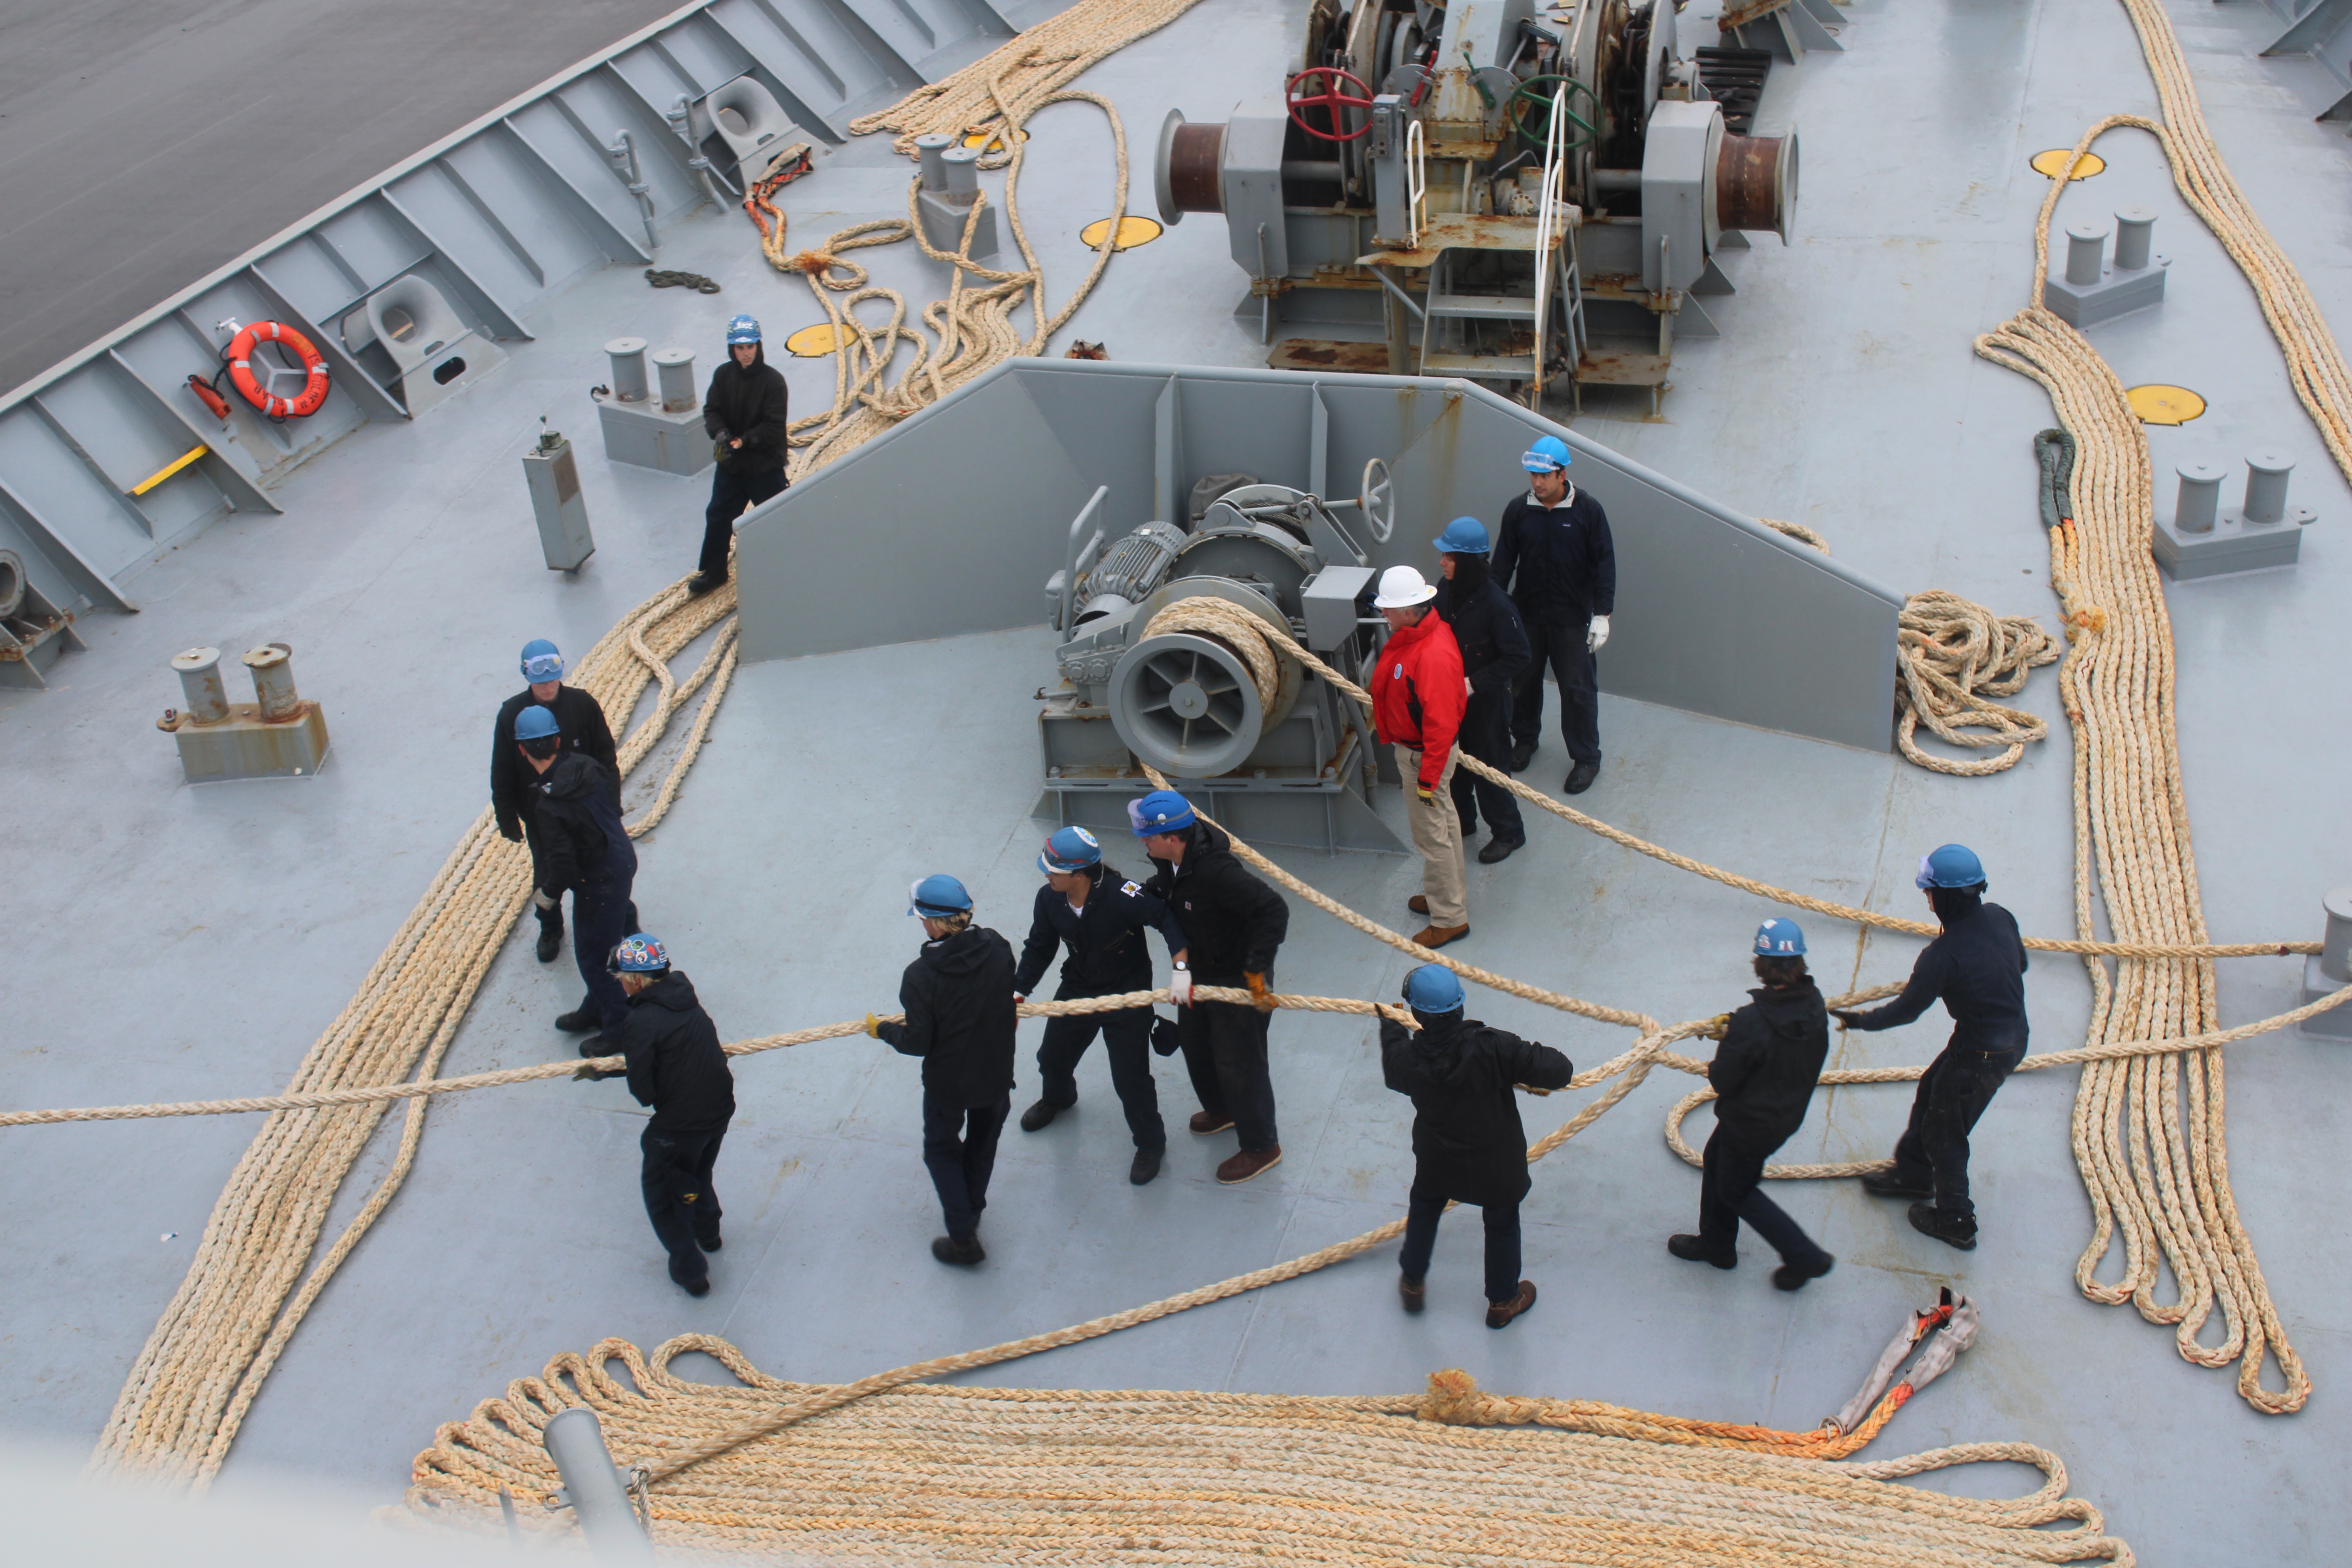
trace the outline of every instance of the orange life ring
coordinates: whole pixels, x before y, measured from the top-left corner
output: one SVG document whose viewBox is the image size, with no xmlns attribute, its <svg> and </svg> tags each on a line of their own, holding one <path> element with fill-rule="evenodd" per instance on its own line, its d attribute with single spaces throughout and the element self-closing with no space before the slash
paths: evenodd
<svg viewBox="0 0 2352 1568">
<path fill-rule="evenodd" d="M 237 391 L 255 407 L 271 418 L 301 417 L 315 413 L 323 403 L 329 389 L 329 371 L 322 356 L 308 338 L 296 330 L 275 321 L 264 321 L 245 327 L 234 337 L 226 352 L 230 377 Z M 300 395 L 290 400 L 278 397 L 267 391 L 252 372 L 250 358 L 257 343 L 264 341 L 279 342 L 299 358 L 308 379 Z"/>
</svg>

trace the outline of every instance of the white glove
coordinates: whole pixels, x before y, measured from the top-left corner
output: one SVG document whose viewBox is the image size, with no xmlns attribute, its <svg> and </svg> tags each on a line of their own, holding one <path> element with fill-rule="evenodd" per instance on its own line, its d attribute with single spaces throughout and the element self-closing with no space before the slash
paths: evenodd
<svg viewBox="0 0 2352 1568">
<path fill-rule="evenodd" d="M 1611 627 L 1609 616 L 1592 616 L 1590 624 L 1588 650 L 1596 652 L 1605 645 L 1610 636 Z"/>
<path fill-rule="evenodd" d="M 1465 699 L 1475 694 L 1475 689 L 1469 678 L 1465 674 Z"/>
<path fill-rule="evenodd" d="M 534 907 L 542 911 L 552 910 L 558 907 L 559 900 L 551 897 L 542 890 L 533 888 L 531 898 Z"/>
<path fill-rule="evenodd" d="M 1192 976 L 1189 969 L 1178 968 L 1171 972 L 1170 989 L 1172 1001 L 1179 1006 L 1191 1005 L 1192 997 Z"/>
</svg>

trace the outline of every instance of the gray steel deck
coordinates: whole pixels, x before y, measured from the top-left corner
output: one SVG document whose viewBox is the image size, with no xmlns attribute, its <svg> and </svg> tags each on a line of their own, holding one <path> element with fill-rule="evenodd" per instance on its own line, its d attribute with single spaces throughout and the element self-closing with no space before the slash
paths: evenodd
<svg viewBox="0 0 2352 1568">
<path fill-rule="evenodd" d="M 631 268 L 606 268 L 533 309 L 509 365 L 420 421 L 360 426 L 274 486 L 283 515 L 236 514 L 137 578 L 141 616 L 90 615 L 47 693 L 0 695 L 1 850 L 18 917 L 0 1102 L 25 1107 L 270 1092 L 335 1014 L 481 803 L 484 731 L 527 637 L 579 650 L 691 560 L 703 487 L 601 461 L 583 393 L 621 331 L 715 353 L 719 323 L 752 308 L 775 339 L 819 316 L 802 284 L 771 279 L 740 219 L 703 215 L 666 233 L 662 261 L 722 278 L 721 296 L 650 295 Z M 2346 1534 L 2352 1252 L 2330 1203 L 2348 1119 L 2341 1051 L 2286 1037 L 2231 1051 L 2231 1174 L 2263 1268 L 2319 1391 L 2300 1415 L 2261 1417 L 2134 1313 L 2085 1302 L 2070 1278 L 2090 1216 L 2067 1145 L 2072 1073 L 2020 1077 L 1978 1137 L 1985 1245 L 1954 1254 L 1843 1183 L 1776 1194 L 1841 1258 L 1837 1272 L 1792 1299 L 1771 1290 L 1758 1247 L 1731 1275 L 1675 1263 L 1660 1243 L 1694 1218 L 1698 1177 L 1662 1147 L 1658 1119 L 1687 1083 L 1664 1074 L 1540 1168 L 1527 1212 L 1535 1313 L 1504 1335 L 1478 1321 L 1475 1224 L 1449 1222 L 1423 1319 L 1396 1312 L 1389 1254 L 987 1374 L 1003 1383 L 1335 1392 L 1403 1389 L 1452 1364 L 1495 1387 L 1802 1428 L 1843 1402 L 1903 1312 L 1952 1282 L 1985 1305 L 1981 1342 L 1868 1453 L 2015 1437 L 2052 1447 L 2147 1563 L 2324 1561 Z M 1408 1176 L 1407 1105 L 1381 1087 L 1367 1029 L 1349 1020 L 1278 1016 L 1273 1035 L 1286 1162 L 1247 1188 L 1213 1184 L 1227 1141 L 1177 1138 L 1166 1176 L 1133 1190 L 1107 1073 L 1089 1061 L 1077 1115 L 1034 1137 L 1008 1131 L 978 1272 L 943 1270 L 925 1252 L 938 1216 L 918 1155 L 915 1066 L 860 1038 L 746 1061 L 722 1180 L 730 1242 L 699 1303 L 667 1284 L 635 1195 L 636 1110 L 618 1085 L 542 1084 L 442 1102 L 405 1191 L 298 1334 L 230 1458 L 231 1479 L 299 1471 L 393 1498 L 436 1424 L 598 1337 L 721 1332 L 777 1374 L 830 1380 L 1076 1321 L 1320 1247 L 1393 1216 Z M 2120 7 L 1856 5 L 1846 53 L 1775 70 L 1759 126 L 1799 121 L 1807 162 L 1797 244 L 1748 256 L 1717 344 L 1685 343 L 1661 423 L 1595 411 L 1578 429 L 1728 504 L 1811 523 L 1874 577 L 2053 618 L 2028 440 L 2051 416 L 2039 388 L 1971 357 L 1967 341 L 2023 301 L 2041 183 L 2025 159 L 2153 96 Z M 880 1009 L 916 940 L 898 891 L 915 873 L 952 868 L 1015 936 L 1034 879 L 1033 689 L 1051 668 L 1042 628 L 746 667 L 675 812 L 644 845 L 639 904 L 733 1038 Z M 2346 659 L 2348 495 L 2294 400 L 2248 290 L 2172 192 L 2148 141 L 2124 132 L 2063 212 L 2154 204 L 2173 270 L 2167 304 L 2093 336 L 2127 382 L 2179 382 L 2211 400 L 2195 425 L 2150 434 L 2158 464 L 2277 446 L 2298 457 L 2295 499 L 2320 510 L 2297 571 L 2174 591 L 2183 756 L 2209 919 L 2218 940 L 2316 936 L 2319 893 L 2347 878 L 2345 749 L 2315 700 Z M 1657 842 L 1806 890 L 1914 913 L 1909 868 L 1935 842 L 1970 842 L 2030 932 L 2071 930 L 2070 742 L 2044 671 L 2023 698 L 2057 732 L 2011 773 L 1955 781 L 1880 757 L 1604 699 L 1605 771 L 1581 805 Z M 229 1118 L 14 1130 L 0 1137 L 8 1429 L 78 1449 L 91 1442 L 256 1121 Z M 1473 870 L 1471 960 L 1672 1019 L 1736 1001 L 1758 904 L 1546 821 L 1512 861 Z M 2291 96 L 2300 63 L 2253 60 L 2268 16 L 2175 5 L 2216 133 L 2262 214 L 2338 321 L 2352 318 L 2337 203 L 2352 158 Z M 194 642 L 234 648 L 288 639 L 305 693 L 325 702 L 335 750 L 315 780 L 189 788 L 151 719 L 178 695 L 163 660 Z M 1221 228 L 1198 217 L 1122 258 L 1069 329 L 1130 360 L 1256 363 Z M 1201 119 L 1267 85 L 1291 47 L 1292 5 L 1213 0 L 1093 74 L 1139 137 L 1173 102 Z M 1108 202 L 1100 133 L 1072 106 L 1040 117 L 1024 209 L 1058 290 L 1084 268 L 1076 231 Z M 446 1066 L 456 1073 L 566 1054 L 547 1019 L 577 994 L 568 963 L 541 970 L 519 934 L 475 1005 Z M 577 437 L 600 552 L 575 582 L 541 567 L 515 467 L 543 411 Z M 878 139 L 853 143 L 789 195 L 797 236 L 901 212 L 907 170 Z M 1302 908 L 1278 974 L 1301 991 L 1391 995 L 1404 962 Z M 1863 1156 L 1892 1140 L 1908 1093 L 1877 1087 L 1823 1095 L 1790 1155 Z M 1279 850 L 1283 864 L 1349 904 L 1402 922 L 1410 861 Z M 1896 978 L 1916 944 L 1810 921 L 1825 980 Z M 2078 1043 L 2089 986 L 2071 964 L 2038 961 L 2029 985 L 2038 1047 Z M 1623 1034 L 1482 996 L 1472 1011 L 1597 1062 Z M 2293 960 L 2226 966 L 2225 1023 L 2294 1005 Z M 1942 1034 L 1927 1023 L 1847 1046 L 1843 1064 L 1925 1059 Z M 908 254 L 874 252 L 877 279 L 929 299 L 938 275 Z M 826 362 L 790 368 L 803 407 L 825 395 Z M 1549 734 L 1533 781 L 1555 784 L 1566 760 Z M 1165 1108 L 1190 1110 L 1181 1074 L 1160 1073 Z M 1537 1131 L 1573 1104 L 1528 1101 Z"/>
</svg>

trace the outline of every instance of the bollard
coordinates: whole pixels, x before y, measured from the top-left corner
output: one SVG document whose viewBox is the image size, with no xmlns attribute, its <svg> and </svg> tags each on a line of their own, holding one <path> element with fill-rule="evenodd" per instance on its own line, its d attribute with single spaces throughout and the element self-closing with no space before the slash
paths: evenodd
<svg viewBox="0 0 2352 1568">
<path fill-rule="evenodd" d="M 284 722 L 299 716 L 302 708 L 290 669 L 290 646 L 275 642 L 250 650 L 242 657 L 253 678 L 259 717 L 267 722 Z"/>
<path fill-rule="evenodd" d="M 2194 462 L 2177 465 L 2179 483 L 2173 527 L 2183 532 L 2204 534 L 2212 532 L 2217 516 L 2219 487 L 2227 471 L 2211 464 Z"/>
<path fill-rule="evenodd" d="M 648 384 L 645 360 L 646 340 L 633 337 L 622 337 L 610 342 L 604 346 L 612 365 L 612 387 L 614 398 L 623 404 L 643 403 L 648 397 Z"/>
<path fill-rule="evenodd" d="M 219 649 L 205 647 L 186 650 L 171 660 L 172 667 L 179 673 L 187 707 L 186 717 L 189 722 L 201 726 L 223 721 L 229 716 L 225 689 L 218 669 Z"/>
<path fill-rule="evenodd" d="M 545 1445 L 564 1482 L 564 1492 L 593 1555 L 605 1560 L 650 1563 L 653 1557 L 645 1530 L 603 1437 L 600 1423 L 593 1410 L 574 1406 L 557 1415 L 545 1427 Z"/>
<path fill-rule="evenodd" d="M 2079 225 L 2067 229 L 2068 252 L 2064 276 L 2067 281 L 2079 287 L 2096 285 L 2101 279 L 2104 251 L 2107 234 L 2106 227 L 2094 225 Z"/>
<path fill-rule="evenodd" d="M 2133 206 L 2117 210 L 2114 265 L 2118 271 L 2142 269 L 2149 265 L 2152 247 L 2152 228 L 2158 216 L 2154 209 L 2145 206 Z"/>
<path fill-rule="evenodd" d="M 2352 888 L 2341 888 L 2329 892 L 2323 900 L 2326 925 L 2322 952 L 2318 960 L 2319 969 L 2327 978 L 2340 984 L 2352 983 Z"/>
<path fill-rule="evenodd" d="M 666 413 L 681 414 L 698 408 L 701 401 L 695 381 L 694 355 L 691 350 L 673 348 L 656 352 L 651 357 L 657 373 L 662 408 Z"/>
<path fill-rule="evenodd" d="M 933 132 L 916 137 L 916 144 L 919 161 L 921 185 L 925 190 L 944 191 L 948 184 L 948 177 L 942 156 L 947 150 L 957 145 L 957 138 L 944 133 Z"/>
<path fill-rule="evenodd" d="M 982 149 L 959 146 L 941 153 L 947 195 L 961 205 L 967 205 L 978 195 L 977 164 L 982 154 Z"/>
<path fill-rule="evenodd" d="M 2248 455 L 2249 470 L 2245 489 L 2242 515 L 2245 521 L 2253 524 L 2278 523 L 2284 519 L 2289 479 L 2294 465 L 2293 460 L 2276 453 L 2264 452 Z"/>
</svg>

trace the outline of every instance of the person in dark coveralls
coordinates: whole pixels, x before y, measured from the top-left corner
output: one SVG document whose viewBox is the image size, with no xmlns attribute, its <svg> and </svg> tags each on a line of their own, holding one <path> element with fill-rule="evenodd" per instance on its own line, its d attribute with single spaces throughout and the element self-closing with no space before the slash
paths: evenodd
<svg viewBox="0 0 2352 1568">
<path fill-rule="evenodd" d="M 1467 695 L 1456 742 L 1465 754 L 1506 773 L 1513 772 L 1510 725 L 1515 682 L 1530 663 L 1529 643 L 1517 609 L 1490 574 L 1488 531 L 1477 519 L 1463 516 L 1453 521 L 1433 543 L 1440 552 L 1442 577 L 1434 604 L 1437 614 L 1452 626 L 1464 668 Z M 1475 831 L 1482 809 L 1491 832 L 1477 858 L 1481 864 L 1497 864 L 1525 844 L 1525 829 L 1517 800 L 1508 790 L 1457 766 L 1450 785 L 1465 845 Z"/>
<path fill-rule="evenodd" d="M 557 1028 L 573 1033 L 612 1028 L 628 1016 L 626 994 L 606 967 L 606 959 L 622 939 L 639 925 L 631 892 L 637 858 L 621 820 L 619 777 L 611 768 L 583 752 L 564 752 L 559 723 L 548 708 L 527 707 L 515 721 L 519 752 L 537 774 L 533 809 L 541 837 L 544 879 L 535 889 L 551 900 L 568 889 L 573 894 L 572 950 L 587 992 L 579 1007 L 556 1018 Z"/>
<path fill-rule="evenodd" d="M 661 943 L 648 933 L 630 934 L 613 950 L 607 965 L 627 998 L 627 1016 L 620 1025 L 582 1047 L 583 1056 L 624 1056 L 629 1091 L 655 1111 L 641 1136 L 643 1196 L 652 1227 L 668 1255 L 669 1277 L 693 1298 L 706 1296 L 710 1289 L 706 1254 L 720 1251 L 722 1210 L 713 1184 L 714 1167 L 735 1107 L 731 1072 L 716 1029 L 686 974 L 674 970 Z M 573 1077 L 591 1079 L 621 1075 L 584 1066 Z"/>
<path fill-rule="evenodd" d="M 1512 720 L 1514 772 L 1525 772 L 1539 739 L 1545 668 L 1548 662 L 1559 689 L 1561 730 L 1573 764 L 1562 785 L 1569 795 L 1581 794 L 1595 781 L 1602 757 L 1597 722 L 1597 654 L 1609 639 L 1616 581 L 1612 536 L 1601 503 L 1569 481 L 1570 449 L 1558 437 L 1540 437 L 1520 460 L 1530 485 L 1504 507 L 1492 553 L 1491 576 L 1507 588 L 1522 616 L 1530 648 L 1530 663 L 1517 683 Z"/>
<path fill-rule="evenodd" d="M 560 898 L 545 891 L 549 883 L 533 804 L 535 776 L 517 750 L 515 721 L 524 709 L 536 704 L 553 712 L 567 750 L 584 752 L 617 773 L 616 748 L 602 709 L 591 693 L 562 684 L 565 666 L 556 644 L 537 638 L 523 647 L 520 669 L 529 686 L 505 701 L 496 717 L 490 783 L 494 814 L 500 834 L 510 841 L 529 841 L 534 871 L 534 906 L 541 927 L 535 952 L 540 963 L 552 963 L 560 952 L 565 927 Z"/>
<path fill-rule="evenodd" d="M 1157 868 L 1144 890 L 1169 906 L 1184 937 L 1189 964 L 1174 969 L 1170 991 L 1177 1004 L 1179 1046 L 1202 1109 L 1189 1119 L 1192 1132 L 1205 1137 L 1234 1128 L 1240 1150 L 1217 1166 L 1215 1178 L 1225 1185 L 1246 1182 L 1278 1163 L 1282 1156 L 1266 1052 L 1273 963 L 1287 931 L 1287 903 L 1234 857 L 1228 835 L 1198 818 L 1183 795 L 1158 789 L 1128 805 L 1130 826 Z M 1191 1001 L 1195 984 L 1248 989 L 1254 1004 Z"/>
<path fill-rule="evenodd" d="M 1515 1085 L 1552 1090 L 1569 1086 L 1573 1066 L 1561 1052 L 1465 1017 L 1465 997 L 1459 977 L 1439 964 L 1424 964 L 1409 973 L 1402 993 L 1419 1027 L 1413 1031 L 1383 1014 L 1379 1023 L 1383 1070 L 1388 1088 L 1411 1098 L 1415 1110 L 1412 1142 L 1416 1162 L 1401 1258 L 1400 1294 L 1405 1311 L 1418 1314 L 1425 1305 L 1425 1279 L 1441 1217 L 1449 1200 L 1481 1206 L 1485 1230 L 1485 1274 L 1487 1327 L 1503 1329 L 1534 1305 L 1538 1288 L 1519 1276 L 1522 1259 L 1518 1207 L 1531 1185 Z"/>
<path fill-rule="evenodd" d="M 1804 935 L 1794 921 L 1778 918 L 1763 921 L 1754 939 L 1752 964 L 1762 986 L 1750 991 L 1751 1004 L 1717 1020 L 1720 1043 L 1706 1075 L 1717 1094 L 1717 1126 L 1704 1152 L 1698 1233 L 1670 1236 L 1666 1247 L 1675 1257 L 1727 1269 L 1737 1266 L 1737 1229 L 1743 1219 L 1783 1260 L 1771 1278 L 1779 1289 L 1793 1290 L 1831 1271 L 1834 1259 L 1760 1190 L 1766 1162 L 1801 1126 L 1830 1043 L 1825 1005 L 1806 965 Z"/>
<path fill-rule="evenodd" d="M 923 1058 L 924 1159 L 940 1198 L 948 1234 L 931 1242 L 932 1256 L 943 1262 L 970 1266 L 985 1260 L 978 1228 L 1014 1079 L 1014 959 L 1009 944 L 998 932 L 971 923 L 972 900 L 961 883 L 950 876 L 932 875 L 911 887 L 909 914 L 920 918 L 926 940 L 919 956 L 904 972 L 899 994 L 904 1022 L 882 1023 L 867 1014 L 865 1030 L 902 1054 Z"/>
<path fill-rule="evenodd" d="M 788 389 L 783 374 L 765 362 L 760 323 L 748 314 L 735 316 L 727 331 L 729 358 L 715 370 L 703 405 L 706 433 L 714 440 L 718 455 L 698 574 L 688 585 L 697 595 L 713 591 L 726 583 L 735 521 L 746 509 L 772 499 L 788 488 Z"/>
<path fill-rule="evenodd" d="M 1037 862 L 1048 879 L 1036 897 L 1032 925 L 1013 982 L 1017 1004 L 1033 992 L 1058 951 L 1067 945 L 1055 1000 L 1115 994 L 1152 989 L 1153 972 L 1143 931 L 1160 930 L 1177 971 L 1186 968 L 1185 937 L 1165 904 L 1106 865 L 1097 838 L 1082 826 L 1061 827 L 1048 838 Z M 1166 1136 L 1150 1065 L 1150 1039 L 1156 1014 L 1147 1006 L 1113 1012 L 1049 1017 L 1037 1058 L 1043 1083 L 1041 1098 L 1023 1113 L 1019 1123 L 1024 1133 L 1041 1131 L 1077 1100 L 1075 1069 L 1099 1030 L 1104 1039 L 1113 1081 L 1135 1145 L 1129 1180 L 1138 1186 L 1154 1180 L 1163 1162 Z"/>
<path fill-rule="evenodd" d="M 1988 883 L 1979 858 L 1963 845 L 1944 845 L 1922 858 L 1916 877 L 1943 929 L 1920 954 L 1903 993 L 1875 1010 L 1833 1014 L 1845 1027 L 1874 1032 L 1910 1023 L 1940 999 L 1956 1025 L 1948 1043 L 1919 1080 L 1906 1131 L 1895 1145 L 1892 1170 L 1864 1174 L 1861 1183 L 1874 1195 L 1913 1200 L 1908 1217 L 1915 1228 L 1962 1250 L 1974 1249 L 1979 1229 L 1969 1182 L 1969 1133 L 1999 1089 L 2026 1054 L 2029 1032 L 2021 981 L 2029 963 L 2016 921 L 2007 909 L 1983 900 Z"/>
</svg>

